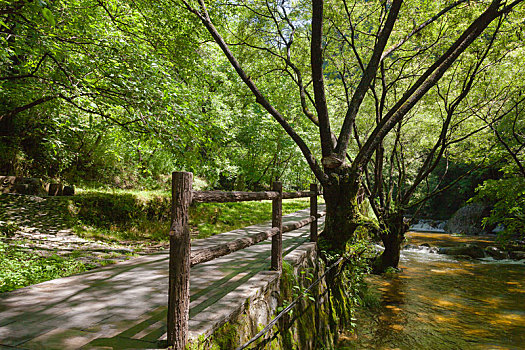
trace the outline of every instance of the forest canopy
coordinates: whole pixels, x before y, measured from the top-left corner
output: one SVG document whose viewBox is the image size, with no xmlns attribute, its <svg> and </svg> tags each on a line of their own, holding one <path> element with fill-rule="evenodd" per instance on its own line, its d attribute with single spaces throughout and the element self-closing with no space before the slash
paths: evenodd
<svg viewBox="0 0 525 350">
<path fill-rule="evenodd" d="M 62 179 L 73 182 L 82 181 L 104 183 L 125 187 L 137 186 L 158 187 L 162 177 L 175 169 L 190 170 L 207 179 L 212 185 L 229 184 L 239 175 L 251 186 L 269 183 L 272 179 L 288 177 L 290 185 L 307 182 L 312 176 L 301 170 L 303 163 L 294 146 L 253 102 L 247 99 L 214 47 L 206 44 L 202 33 L 181 9 L 166 3 L 152 4 L 148 2 L 131 4 L 122 2 L 72 1 L 37 2 L 20 1 L 2 3 L 1 103 L 0 168 L 2 174 Z"/>
<path fill-rule="evenodd" d="M 358 219 L 353 208 L 339 210 L 358 197 L 367 197 L 377 224 L 384 233 L 403 229 L 402 218 L 407 215 L 448 216 L 469 200 L 491 203 L 492 213 L 485 221 L 487 225 L 503 224 L 509 233 L 523 233 L 525 225 L 525 120 L 523 113 L 524 8 L 521 1 L 274 1 L 120 1 L 116 0 L 32 1 L 0 1 L 0 175 L 39 177 L 90 186 L 164 188 L 172 170 L 192 171 L 212 188 L 256 190 L 269 187 L 272 181 L 281 180 L 287 188 L 304 189 L 312 180 L 322 183 L 326 196 L 335 198 L 327 222 L 328 227 L 340 217 L 353 224 L 345 229 L 344 237 L 326 236 L 331 241 L 345 242 L 351 236 Z"/>
</svg>

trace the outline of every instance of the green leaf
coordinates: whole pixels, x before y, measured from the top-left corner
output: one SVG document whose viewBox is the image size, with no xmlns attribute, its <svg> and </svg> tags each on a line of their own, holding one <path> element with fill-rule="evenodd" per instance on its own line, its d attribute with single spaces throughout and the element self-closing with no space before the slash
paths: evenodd
<svg viewBox="0 0 525 350">
<path fill-rule="evenodd" d="M 0 25 L 8 29 L 11 29 L 4 23 L 6 22 L 3 22 L 0 18 Z"/>
<path fill-rule="evenodd" d="M 47 21 L 48 21 L 51 26 L 55 26 L 55 20 L 53 15 L 51 11 L 47 8 L 43 8 L 42 10 L 42 14 Z"/>
</svg>

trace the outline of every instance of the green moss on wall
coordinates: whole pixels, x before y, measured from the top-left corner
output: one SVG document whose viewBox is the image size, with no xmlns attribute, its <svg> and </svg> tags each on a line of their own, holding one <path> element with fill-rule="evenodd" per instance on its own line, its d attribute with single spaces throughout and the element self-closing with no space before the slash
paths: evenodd
<svg viewBox="0 0 525 350">
<path fill-rule="evenodd" d="M 352 322 L 353 311 L 359 301 L 358 292 L 362 282 L 363 259 L 356 259 L 345 266 L 342 272 L 335 269 L 331 271 L 323 281 L 306 294 L 304 292 L 326 269 L 325 263 L 321 260 L 317 260 L 313 251 L 310 256 L 303 260 L 299 266 L 293 266 L 287 261 L 283 261 L 283 271 L 280 278 L 278 293 L 270 291 L 260 300 L 245 303 L 245 311 L 240 316 L 219 328 L 209 339 L 201 339 L 192 349 L 196 350 L 213 349 L 234 349 L 248 340 L 267 325 L 257 323 L 257 314 L 261 315 L 261 308 L 267 308 L 276 301 L 278 306 L 275 310 L 266 310 L 275 316 L 294 300 L 305 294 L 291 311 L 282 317 L 270 332 L 255 343 L 252 347 L 256 349 L 332 349 L 337 341 L 337 335 L 341 329 L 348 329 Z M 346 248 L 355 251 L 356 246 Z"/>
</svg>

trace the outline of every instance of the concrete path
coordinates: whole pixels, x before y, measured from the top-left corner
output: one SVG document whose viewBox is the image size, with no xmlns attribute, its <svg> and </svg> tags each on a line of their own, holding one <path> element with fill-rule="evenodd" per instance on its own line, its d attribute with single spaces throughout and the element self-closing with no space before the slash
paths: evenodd
<svg viewBox="0 0 525 350">
<path fill-rule="evenodd" d="M 144 349 L 161 348 L 165 346 L 168 279 L 168 254 L 164 252 L 141 257 L 81 274 L 46 282 L 0 295 L 0 349 Z M 242 306 L 248 295 L 267 279 L 275 278 L 275 272 L 263 272 L 269 269 L 270 261 L 271 239 L 259 244 L 218 259 L 193 267 L 191 273 L 190 336 L 197 337 L 202 334 L 209 334 L 229 313 Z M 207 239 L 192 241 L 192 250 L 211 246 L 268 228 L 272 224 L 268 223 L 224 233 Z M 283 249 L 285 255 L 309 239 L 309 225 L 301 229 L 283 235 Z M 284 217 L 284 222 L 296 221 L 309 216 L 309 210 L 303 210 Z M 260 271 L 259 278 L 249 280 Z"/>
</svg>

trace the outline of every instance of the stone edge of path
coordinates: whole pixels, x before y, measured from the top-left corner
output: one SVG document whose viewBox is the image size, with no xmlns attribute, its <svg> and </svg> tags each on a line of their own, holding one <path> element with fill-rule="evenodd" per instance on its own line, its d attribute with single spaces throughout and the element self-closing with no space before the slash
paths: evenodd
<svg viewBox="0 0 525 350">
<path fill-rule="evenodd" d="M 218 302 L 193 317 L 189 321 L 189 334 L 190 342 L 198 342 L 199 340 L 206 339 L 228 322 L 235 321 L 238 317 L 247 312 L 249 307 L 258 299 L 264 298 L 268 293 L 279 292 L 280 273 L 276 271 L 261 271 L 252 277 L 245 283 L 229 293 Z M 315 252 L 316 248 L 316 243 L 312 242 L 305 242 L 284 257 L 283 259 L 295 268 L 302 264 L 304 260 Z M 264 317 L 267 324 L 274 316 L 277 304 L 268 306 L 270 314 Z M 254 315 L 260 319 L 261 315 Z"/>
</svg>

